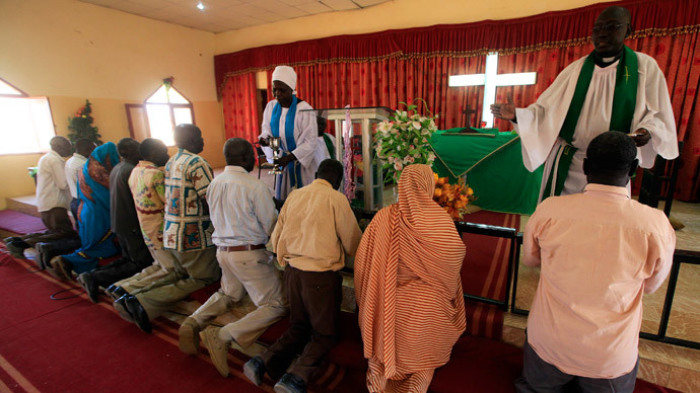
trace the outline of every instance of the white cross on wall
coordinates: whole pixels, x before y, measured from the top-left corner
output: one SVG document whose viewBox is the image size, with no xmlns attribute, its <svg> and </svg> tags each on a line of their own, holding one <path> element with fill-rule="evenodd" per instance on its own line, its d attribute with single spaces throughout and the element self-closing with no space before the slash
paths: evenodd
<svg viewBox="0 0 700 393">
<path fill-rule="evenodd" d="M 477 74 L 457 75 L 449 76 L 449 87 L 472 86 L 483 86 L 485 87 L 482 111 L 482 121 L 486 123 L 486 128 L 492 127 L 494 118 L 493 115 L 489 109 L 491 105 L 495 103 L 496 95 L 496 87 L 503 86 L 532 85 L 536 83 L 536 72 L 503 74 L 497 74 L 498 54 L 494 52 L 488 54 L 486 59 L 485 74 Z"/>
</svg>

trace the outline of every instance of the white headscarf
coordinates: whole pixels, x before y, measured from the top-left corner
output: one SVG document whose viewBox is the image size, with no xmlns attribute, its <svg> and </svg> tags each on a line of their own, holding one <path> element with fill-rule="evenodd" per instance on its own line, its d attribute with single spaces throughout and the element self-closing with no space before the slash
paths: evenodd
<svg viewBox="0 0 700 393">
<path fill-rule="evenodd" d="M 272 77 L 272 81 L 279 81 L 284 83 L 292 89 L 294 94 L 296 94 L 296 88 L 297 76 L 293 68 L 288 66 L 277 66 L 273 72 Z"/>
</svg>

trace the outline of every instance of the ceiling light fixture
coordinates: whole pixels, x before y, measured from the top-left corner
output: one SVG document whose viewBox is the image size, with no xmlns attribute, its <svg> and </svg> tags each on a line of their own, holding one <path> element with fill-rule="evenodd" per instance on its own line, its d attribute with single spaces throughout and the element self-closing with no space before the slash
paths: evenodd
<svg viewBox="0 0 700 393">
<path fill-rule="evenodd" d="M 200 11 L 203 11 L 205 7 L 203 3 L 200 1 L 199 1 L 196 6 Z"/>
</svg>

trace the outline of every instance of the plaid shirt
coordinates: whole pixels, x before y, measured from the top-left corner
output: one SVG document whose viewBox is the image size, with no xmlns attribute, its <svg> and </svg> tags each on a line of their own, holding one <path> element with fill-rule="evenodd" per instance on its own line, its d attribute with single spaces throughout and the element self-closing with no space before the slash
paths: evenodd
<svg viewBox="0 0 700 393">
<path fill-rule="evenodd" d="M 214 246 L 211 237 L 213 230 L 205 200 L 207 188 L 213 178 L 211 167 L 203 158 L 184 149 L 180 149 L 168 162 L 165 168 L 165 205 L 163 245 L 165 249 L 171 249 L 181 252 L 202 250 Z"/>
</svg>

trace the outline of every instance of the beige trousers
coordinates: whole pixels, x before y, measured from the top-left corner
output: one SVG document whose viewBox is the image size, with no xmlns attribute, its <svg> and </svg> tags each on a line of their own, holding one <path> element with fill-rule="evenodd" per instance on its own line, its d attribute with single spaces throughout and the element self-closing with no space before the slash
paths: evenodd
<svg viewBox="0 0 700 393">
<path fill-rule="evenodd" d="M 216 282 L 221 278 L 221 271 L 216 260 L 216 249 L 212 247 L 199 251 L 180 252 L 172 250 L 168 251 L 173 255 L 174 271 L 177 276 L 176 281 L 147 290 L 143 290 L 135 295 L 139 302 L 147 313 L 150 320 L 154 319 L 170 309 L 174 304 L 187 297 L 189 294 Z"/>
<path fill-rule="evenodd" d="M 148 248 L 154 260 L 152 264 L 144 269 L 140 272 L 128 278 L 118 281 L 113 285 L 120 286 L 130 294 L 135 295 L 141 292 L 150 290 L 165 285 L 170 284 L 181 278 L 175 270 L 176 259 L 170 250 Z"/>
<path fill-rule="evenodd" d="M 247 293 L 257 308 L 237 321 L 226 325 L 219 331 L 220 338 L 228 342 L 234 340 L 243 348 L 247 348 L 270 326 L 282 318 L 288 311 L 288 303 L 282 287 L 281 274 L 274 266 L 272 254 L 263 249 L 258 250 L 230 252 L 217 251 L 217 258 L 222 271 L 221 289 L 210 297 L 204 304 L 191 315 L 202 328 L 218 316 L 231 310 Z"/>
</svg>

